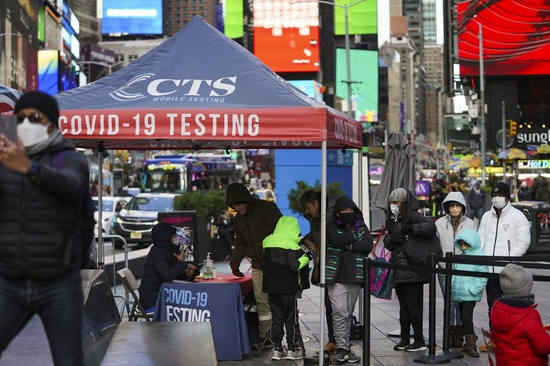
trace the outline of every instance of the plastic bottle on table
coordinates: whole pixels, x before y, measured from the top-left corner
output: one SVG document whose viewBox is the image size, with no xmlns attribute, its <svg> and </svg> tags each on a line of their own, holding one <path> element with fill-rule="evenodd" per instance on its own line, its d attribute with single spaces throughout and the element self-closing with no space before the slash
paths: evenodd
<svg viewBox="0 0 550 366">
<path fill-rule="evenodd" d="M 213 279 L 213 262 L 210 258 L 210 252 L 207 253 L 207 257 L 204 261 L 204 266 L 203 279 Z"/>
</svg>

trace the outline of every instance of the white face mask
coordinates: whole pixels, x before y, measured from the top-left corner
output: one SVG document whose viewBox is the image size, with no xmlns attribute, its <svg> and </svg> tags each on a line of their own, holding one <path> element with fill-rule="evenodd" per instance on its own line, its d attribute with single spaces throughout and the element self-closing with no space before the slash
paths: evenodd
<svg viewBox="0 0 550 366">
<path fill-rule="evenodd" d="M 390 209 L 393 215 L 396 216 L 398 215 L 399 211 L 399 206 L 395 204 L 391 204 L 390 207 Z"/>
<path fill-rule="evenodd" d="M 504 208 L 506 205 L 506 199 L 507 198 L 498 196 L 492 198 L 492 203 L 495 208 L 500 209 Z"/>
<path fill-rule="evenodd" d="M 21 140 L 24 147 L 28 147 L 33 146 L 43 141 L 47 140 L 49 136 L 47 131 L 50 124 L 44 125 L 41 123 L 31 123 L 28 118 L 25 118 L 22 123 L 17 125 L 17 130 L 18 136 Z"/>
</svg>

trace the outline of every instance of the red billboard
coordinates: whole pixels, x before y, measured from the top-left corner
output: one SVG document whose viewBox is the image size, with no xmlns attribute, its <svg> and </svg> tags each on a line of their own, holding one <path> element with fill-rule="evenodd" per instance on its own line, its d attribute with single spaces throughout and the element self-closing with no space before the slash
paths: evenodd
<svg viewBox="0 0 550 366">
<path fill-rule="evenodd" d="M 484 72 L 486 76 L 525 75 L 550 75 L 550 22 L 548 0 L 526 0 L 522 1 L 512 0 L 488 1 L 468 0 L 457 3 L 458 25 L 458 52 L 461 75 L 470 76 L 479 75 L 480 39 L 481 33 Z"/>
<path fill-rule="evenodd" d="M 317 2 L 294 2 L 290 0 L 254 0 L 254 54 L 264 63 L 275 72 L 318 72 L 320 67 L 319 54 L 319 11 Z"/>
</svg>

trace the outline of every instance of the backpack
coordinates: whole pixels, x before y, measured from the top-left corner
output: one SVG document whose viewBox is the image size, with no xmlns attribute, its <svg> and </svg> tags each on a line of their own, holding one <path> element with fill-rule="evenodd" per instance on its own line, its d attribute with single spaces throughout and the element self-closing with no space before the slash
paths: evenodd
<svg viewBox="0 0 550 366">
<path fill-rule="evenodd" d="M 96 222 L 94 214 L 97 209 L 88 189 L 87 188 L 83 196 L 82 219 L 82 223 L 80 231 L 82 242 L 82 261 L 81 268 L 87 269 L 94 268 L 98 268 L 92 254 L 93 247 L 92 244 L 95 240 L 95 235 L 94 230 Z M 61 169 L 69 152 L 74 151 L 74 149 L 69 148 L 58 151 L 52 156 L 51 163 L 53 168 Z"/>
</svg>

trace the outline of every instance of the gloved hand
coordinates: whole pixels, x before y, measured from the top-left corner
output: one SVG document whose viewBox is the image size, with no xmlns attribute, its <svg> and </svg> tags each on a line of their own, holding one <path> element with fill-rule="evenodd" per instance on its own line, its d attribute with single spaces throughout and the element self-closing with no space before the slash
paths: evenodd
<svg viewBox="0 0 550 366">
<path fill-rule="evenodd" d="M 411 232 L 413 231 L 412 224 L 408 223 L 402 223 L 401 226 L 401 231 L 404 232 Z"/>
<path fill-rule="evenodd" d="M 239 271 L 240 264 L 237 262 L 230 262 L 230 266 L 233 274 L 234 275 L 238 277 L 244 277 L 244 275 L 243 273 Z"/>
<path fill-rule="evenodd" d="M 407 238 L 403 233 L 393 233 L 391 234 L 392 242 L 395 244 L 403 244 L 406 242 Z"/>
</svg>

